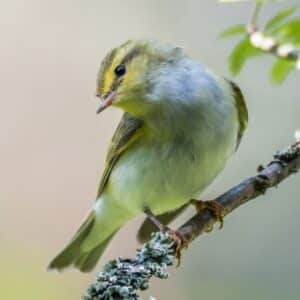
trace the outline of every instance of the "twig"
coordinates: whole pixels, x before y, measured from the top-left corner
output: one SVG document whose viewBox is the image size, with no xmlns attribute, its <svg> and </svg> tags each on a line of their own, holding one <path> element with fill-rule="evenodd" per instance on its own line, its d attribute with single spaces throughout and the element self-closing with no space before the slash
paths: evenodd
<svg viewBox="0 0 300 300">
<path fill-rule="evenodd" d="M 97 282 L 91 285 L 83 299 L 86 300 L 108 300 L 112 299 L 125 300 L 134 300 L 141 299 L 137 294 L 137 290 L 143 290 L 149 287 L 149 279 L 153 276 L 161 278 L 167 278 L 166 268 L 174 263 L 175 252 L 172 241 L 165 235 L 161 233 L 156 233 L 148 243 L 144 244 L 141 250 L 138 250 L 137 256 L 133 259 L 127 259 L 121 258 L 109 262 L 97 276 Z M 224 207 L 226 215 L 246 202 L 259 196 L 265 193 L 267 189 L 276 186 L 285 179 L 299 170 L 300 166 L 300 141 L 287 149 L 274 155 L 274 159 L 265 167 L 260 167 L 256 176 L 246 179 L 216 199 L 216 201 Z M 213 226 L 217 221 L 214 215 L 209 210 L 205 210 L 196 215 L 178 229 L 179 233 L 186 239 L 191 241 L 204 232 L 211 230 Z"/>
<path fill-rule="evenodd" d="M 263 5 L 263 3 L 261 2 L 256 2 L 253 9 L 252 13 L 249 20 L 248 28 L 248 32 L 253 32 L 257 31 L 257 29 L 258 17 L 261 9 Z"/>
<path fill-rule="evenodd" d="M 263 3 L 261 2 L 256 2 L 252 13 L 250 17 L 249 22 L 247 26 L 247 32 L 249 35 L 250 41 L 253 46 L 265 52 L 268 52 L 280 58 L 287 59 L 287 60 L 296 62 L 296 67 L 300 70 L 300 51 L 290 44 L 282 44 L 273 37 L 265 35 L 263 31 L 259 30 L 258 24 L 258 17 L 262 7 Z"/>
</svg>

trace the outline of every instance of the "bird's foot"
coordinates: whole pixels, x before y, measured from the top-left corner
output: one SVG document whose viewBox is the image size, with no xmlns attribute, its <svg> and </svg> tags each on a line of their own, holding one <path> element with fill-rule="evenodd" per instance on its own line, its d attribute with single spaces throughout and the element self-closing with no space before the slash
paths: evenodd
<svg viewBox="0 0 300 300">
<path fill-rule="evenodd" d="M 189 243 L 179 231 L 173 230 L 169 228 L 167 228 L 166 231 L 170 239 L 174 241 L 175 252 L 175 256 L 177 260 L 177 267 L 179 267 L 181 262 L 181 252 L 182 250 L 187 248 Z"/>
<path fill-rule="evenodd" d="M 180 264 L 181 260 L 181 252 L 183 249 L 188 247 L 188 242 L 181 233 L 177 231 L 169 228 L 169 227 L 165 225 L 154 215 L 150 209 L 146 208 L 144 212 L 151 221 L 156 225 L 160 232 L 167 233 L 168 237 L 174 242 L 175 256 L 177 260 L 177 268 Z"/>
<path fill-rule="evenodd" d="M 225 208 L 220 204 L 214 200 L 206 201 L 192 199 L 190 202 L 196 209 L 198 213 L 199 213 L 206 209 L 210 211 L 220 223 L 219 229 L 222 229 L 224 224 L 224 220 Z"/>
</svg>

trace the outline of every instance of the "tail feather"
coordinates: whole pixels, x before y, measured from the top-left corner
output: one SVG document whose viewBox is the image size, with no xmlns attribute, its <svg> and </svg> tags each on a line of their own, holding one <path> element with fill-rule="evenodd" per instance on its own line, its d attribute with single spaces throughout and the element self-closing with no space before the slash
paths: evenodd
<svg viewBox="0 0 300 300">
<path fill-rule="evenodd" d="M 74 265 L 82 272 L 88 272 L 92 270 L 95 266 L 105 250 L 109 243 L 112 239 L 116 232 L 115 232 L 110 236 L 98 246 L 93 249 L 93 250 L 83 254 L 74 262 Z"/>
<path fill-rule="evenodd" d="M 53 259 L 48 268 L 60 271 L 70 266 L 73 266 L 84 272 L 90 271 L 94 267 L 110 241 L 123 224 L 127 222 L 133 216 L 125 212 L 123 208 L 107 197 L 109 199 L 105 199 L 104 195 L 96 201 L 93 209 L 68 245 Z"/>
<path fill-rule="evenodd" d="M 48 269 L 56 269 L 60 271 L 64 269 L 73 264 L 75 258 L 79 258 L 77 257 L 80 256 L 80 246 L 83 241 L 90 231 L 95 221 L 95 214 L 93 210 L 89 215 L 85 221 L 78 230 L 73 238 L 67 246 L 51 261 L 48 267 Z"/>
<path fill-rule="evenodd" d="M 113 237 L 117 230 L 114 232 L 107 238 L 98 245 L 89 251 L 83 252 L 81 248 L 83 241 L 87 238 L 91 231 L 94 225 L 96 216 L 93 210 L 82 225 L 78 230 L 75 235 L 71 241 L 51 262 L 48 267 L 48 269 L 55 269 L 61 271 L 66 268 L 73 265 L 81 271 L 86 272 L 91 271 L 98 261 L 100 257 Z"/>
</svg>

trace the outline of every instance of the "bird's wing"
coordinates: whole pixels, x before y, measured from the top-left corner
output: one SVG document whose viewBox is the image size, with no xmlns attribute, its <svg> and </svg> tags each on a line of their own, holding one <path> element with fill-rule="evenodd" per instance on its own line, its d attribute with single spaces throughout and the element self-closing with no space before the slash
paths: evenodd
<svg viewBox="0 0 300 300">
<path fill-rule="evenodd" d="M 142 126 L 143 122 L 127 113 L 125 113 L 122 118 L 113 136 L 108 152 L 106 159 L 106 163 L 104 171 L 101 178 L 97 194 L 97 200 L 102 192 L 108 180 L 112 170 L 115 164 L 119 158 L 130 145 L 138 138 L 139 134 L 139 130 Z"/>
<path fill-rule="evenodd" d="M 230 81 L 228 81 L 231 86 L 234 99 L 235 99 L 235 103 L 237 111 L 239 124 L 237 139 L 237 147 L 235 148 L 238 148 L 245 130 L 246 130 L 248 123 L 248 112 L 245 100 L 244 99 L 243 95 L 240 89 L 234 82 Z"/>
</svg>

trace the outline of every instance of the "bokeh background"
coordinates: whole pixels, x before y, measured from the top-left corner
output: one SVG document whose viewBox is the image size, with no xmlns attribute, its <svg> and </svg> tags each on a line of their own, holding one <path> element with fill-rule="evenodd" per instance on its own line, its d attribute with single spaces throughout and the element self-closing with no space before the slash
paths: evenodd
<svg viewBox="0 0 300 300">
<path fill-rule="evenodd" d="M 61 274 L 45 272 L 48 262 L 72 235 L 93 203 L 108 144 L 121 114 L 118 110 L 112 109 L 96 117 L 95 80 L 100 61 L 108 50 L 130 38 L 154 38 L 183 46 L 193 56 L 222 74 L 229 76 L 226 60 L 234 41 L 218 40 L 217 35 L 228 26 L 246 21 L 252 6 L 248 3 L 221 5 L 217 1 L 181 0 L 112 0 L 108 1 L 58 0 L 12 0 L 0 2 L 0 82 L 1 86 L 0 149 L 0 298 L 14 300 L 69 300 L 80 299 L 90 281 L 94 281 L 95 273 L 86 274 L 70 271 Z M 299 187 L 299 176 L 294 176 L 262 197 L 248 204 L 226 218 L 224 229 L 201 237 L 193 243 L 185 254 L 180 269 L 171 269 L 171 278 L 165 281 L 154 281 L 149 294 L 162 299 L 273 299 L 299 299 L 300 256 L 299 217 L 300 210 Z M 283 86 L 273 86 L 268 79 L 268 69 L 273 58 L 268 57 L 251 61 L 236 80 L 243 89 L 250 110 L 250 124 L 239 151 L 230 161 L 225 170 L 210 187 L 202 198 L 211 199 L 242 179 L 254 173 L 258 164 L 267 162 L 275 150 L 291 143 L 295 129 L 299 128 L 299 73 L 294 72 Z M 133 255 L 136 248 L 135 233 L 141 217 L 129 224 L 116 237 L 97 268 L 110 258 L 120 255 Z M 268 5 L 263 13 L 267 17 L 282 5 Z M 185 217 L 192 215 L 190 210 Z"/>
</svg>

